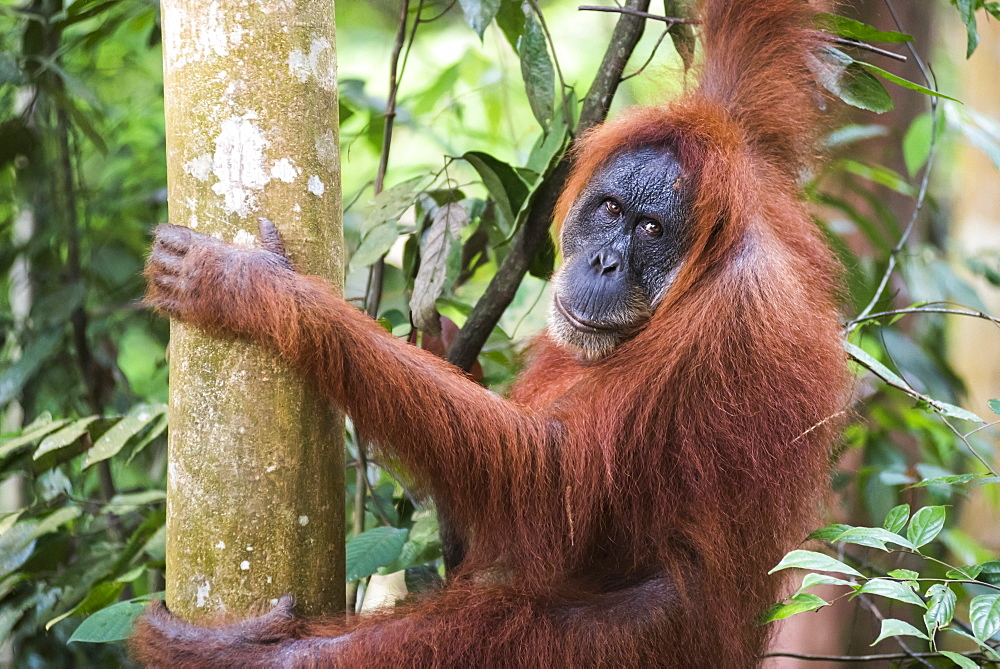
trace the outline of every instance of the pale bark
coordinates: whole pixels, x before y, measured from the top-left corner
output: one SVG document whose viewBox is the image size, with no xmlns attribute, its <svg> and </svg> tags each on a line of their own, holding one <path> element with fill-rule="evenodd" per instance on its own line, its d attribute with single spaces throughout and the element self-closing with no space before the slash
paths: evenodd
<svg viewBox="0 0 1000 669">
<path fill-rule="evenodd" d="M 170 365 L 170 426 L 167 537 L 167 602 L 172 611 L 187 619 L 202 620 L 222 613 L 247 614 L 257 604 L 292 592 L 302 614 L 337 614 L 344 605 L 343 536 L 343 421 L 311 387 L 270 352 L 243 342 L 214 339 L 176 322 L 171 324 Z M 258 216 L 272 219 L 282 232 L 292 260 L 300 270 L 342 283 L 343 257 L 333 1 L 162 0 L 170 221 L 241 245 L 256 243 Z"/>
</svg>

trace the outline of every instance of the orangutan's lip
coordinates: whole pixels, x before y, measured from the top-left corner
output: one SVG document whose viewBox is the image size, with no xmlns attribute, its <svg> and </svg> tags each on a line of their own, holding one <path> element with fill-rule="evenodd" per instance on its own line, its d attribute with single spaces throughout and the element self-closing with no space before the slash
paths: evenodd
<svg viewBox="0 0 1000 669">
<path fill-rule="evenodd" d="M 592 334 L 604 334 L 617 332 L 618 328 L 613 326 L 604 325 L 578 317 L 563 305 L 558 295 L 554 295 L 554 304 L 559 312 L 569 323 L 573 327 L 579 331 Z"/>
</svg>

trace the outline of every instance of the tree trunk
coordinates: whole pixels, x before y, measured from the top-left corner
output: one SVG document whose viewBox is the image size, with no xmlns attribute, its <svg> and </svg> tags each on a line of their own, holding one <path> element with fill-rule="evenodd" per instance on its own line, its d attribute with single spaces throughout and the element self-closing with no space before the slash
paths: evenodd
<svg viewBox="0 0 1000 669">
<path fill-rule="evenodd" d="M 195 622 L 223 612 L 247 614 L 254 604 L 293 592 L 303 615 L 336 614 L 344 604 L 343 536 L 343 423 L 317 392 L 270 352 L 244 342 L 213 339 L 183 324 L 172 322 L 170 350 L 170 424 L 167 537 L 167 602 L 172 611 Z M 258 216 L 272 219 L 282 232 L 292 260 L 301 271 L 321 275 L 340 286 L 343 272 L 335 33 L 333 0 L 251 3 L 244 0 L 162 0 L 162 10 L 170 220 L 240 245 L 256 243 Z"/>
</svg>

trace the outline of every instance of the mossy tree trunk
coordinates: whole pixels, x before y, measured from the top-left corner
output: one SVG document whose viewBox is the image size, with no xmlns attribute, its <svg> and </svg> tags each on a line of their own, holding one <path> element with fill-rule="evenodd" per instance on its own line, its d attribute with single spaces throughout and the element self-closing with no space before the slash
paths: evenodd
<svg viewBox="0 0 1000 669">
<path fill-rule="evenodd" d="M 170 426 L 167 537 L 167 602 L 173 612 L 197 622 L 221 613 L 246 614 L 257 604 L 293 592 L 304 615 L 333 614 L 343 609 L 343 421 L 312 388 L 270 352 L 244 342 L 215 339 L 173 321 L 170 348 Z M 334 12 L 333 1 L 162 0 L 169 205 L 171 221 L 243 246 L 256 243 L 258 216 L 274 220 L 298 269 L 341 283 L 343 270 Z"/>
</svg>

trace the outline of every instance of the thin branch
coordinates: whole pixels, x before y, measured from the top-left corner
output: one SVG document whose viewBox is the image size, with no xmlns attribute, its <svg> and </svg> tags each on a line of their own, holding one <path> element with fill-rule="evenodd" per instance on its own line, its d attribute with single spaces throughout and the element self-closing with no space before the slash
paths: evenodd
<svg viewBox="0 0 1000 669">
<path fill-rule="evenodd" d="M 542 183 L 534 194 L 530 210 L 524 223 L 512 238 L 510 251 L 448 351 L 448 361 L 466 371 L 471 368 L 484 344 L 504 311 L 509 305 L 530 265 L 548 234 L 556 201 L 565 183 L 569 170 L 568 160 L 565 156 L 549 177 Z M 603 121 L 619 84 L 623 71 L 643 32 L 645 23 L 641 18 L 624 11 L 616 26 L 609 45 L 595 79 L 582 104 L 577 134 Z M 629 0 L 627 8 L 642 13 L 649 8 L 649 0 Z"/>
<path fill-rule="evenodd" d="M 839 37 L 833 37 L 832 41 L 839 44 L 856 48 L 896 60 L 900 62 L 907 62 L 907 57 L 901 54 L 879 48 L 867 43 L 847 38 Z"/>
<path fill-rule="evenodd" d="M 671 26 L 667 26 L 659 37 L 653 47 L 647 59 L 636 71 L 621 78 L 622 82 L 626 81 L 641 74 L 652 61 L 665 38 L 669 34 Z"/>
<path fill-rule="evenodd" d="M 395 40 L 390 61 L 390 87 L 384 116 L 385 120 L 379 164 L 373 187 L 375 197 L 382 192 L 387 169 L 396 110 L 396 102 L 400 79 L 397 75 L 399 60 L 406 38 L 407 19 L 409 10 L 409 0 L 400 0 L 400 12 Z M 376 261 L 369 269 L 365 303 L 366 311 L 373 318 L 377 316 L 381 300 L 384 269 L 384 256 Z"/>
<path fill-rule="evenodd" d="M 979 310 L 967 310 L 948 308 L 920 306 L 872 313 L 854 318 L 847 322 L 846 327 L 848 334 L 863 322 L 890 316 L 909 314 L 927 313 L 948 314 L 978 318 L 986 320 L 1000 326 L 1000 318 L 994 317 Z"/>
<path fill-rule="evenodd" d="M 933 668 L 933 666 L 923 658 L 918 657 L 902 637 L 902 635 L 895 634 L 891 637 L 896 641 L 907 657 L 914 659 L 922 665 Z M 870 597 L 864 594 L 859 594 L 858 597 L 865 606 L 872 614 L 877 619 L 881 622 L 886 619 L 880 610 L 871 599 Z"/>
<path fill-rule="evenodd" d="M 923 394 L 908 386 L 898 382 L 882 373 L 858 357 L 849 354 L 851 360 L 868 370 L 886 384 L 901 391 L 919 401 L 927 404 L 936 410 L 941 420 L 963 441 L 970 452 L 986 469 L 991 475 L 996 476 L 997 474 L 987 460 L 972 446 L 961 432 L 955 428 L 943 413 L 943 408 L 940 402 L 929 396 Z"/>
<path fill-rule="evenodd" d="M 789 658 L 810 661 L 843 662 L 879 662 L 917 658 L 940 658 L 944 657 L 940 652 L 890 653 L 886 653 L 863 655 L 822 655 L 778 651 L 762 654 L 761 658 Z M 995 664 L 998 662 L 987 657 L 983 651 L 969 651 L 956 653 L 968 658 Z"/>
<path fill-rule="evenodd" d="M 615 13 L 638 17 L 649 20 L 655 20 L 667 23 L 671 25 L 678 24 L 685 24 L 696 25 L 700 22 L 696 19 L 661 16 L 642 11 L 629 6 L 619 7 L 612 7 L 588 5 L 578 6 L 579 11 L 589 11 Z"/>
<path fill-rule="evenodd" d="M 876 290 L 870 301 L 857 318 L 862 319 L 870 314 L 882 296 L 897 264 L 897 257 L 902 252 L 919 216 L 924 204 L 929 183 L 930 176 L 937 152 L 938 126 L 937 116 L 938 98 L 933 96 L 930 98 L 931 118 L 931 131 L 929 153 L 922 177 L 918 194 L 911 217 L 899 240 L 890 253 L 889 259 L 886 269 Z M 926 84 L 929 89 L 937 91 L 936 83 L 912 43 L 907 43 L 908 48 L 923 76 Z M 903 28 L 891 0 L 884 0 L 898 29 L 902 32 Z"/>
</svg>

